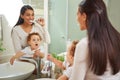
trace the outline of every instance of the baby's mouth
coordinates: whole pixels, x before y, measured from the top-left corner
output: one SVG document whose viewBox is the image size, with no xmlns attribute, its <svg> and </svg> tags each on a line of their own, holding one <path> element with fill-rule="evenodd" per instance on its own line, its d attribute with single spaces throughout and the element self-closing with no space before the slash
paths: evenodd
<svg viewBox="0 0 120 80">
<path fill-rule="evenodd" d="M 35 44 L 35 46 L 38 46 L 38 44 Z"/>
</svg>

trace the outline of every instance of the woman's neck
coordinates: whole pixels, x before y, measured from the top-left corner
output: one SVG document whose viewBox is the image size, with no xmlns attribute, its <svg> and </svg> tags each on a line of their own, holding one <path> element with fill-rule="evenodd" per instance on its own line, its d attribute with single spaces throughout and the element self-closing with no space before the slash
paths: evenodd
<svg viewBox="0 0 120 80">
<path fill-rule="evenodd" d="M 22 27 L 27 28 L 32 27 L 32 25 L 30 24 L 24 23 L 23 22 Z"/>
<path fill-rule="evenodd" d="M 24 24 L 21 25 L 21 26 L 23 30 L 27 33 L 30 33 L 32 29 L 32 25 Z"/>
</svg>

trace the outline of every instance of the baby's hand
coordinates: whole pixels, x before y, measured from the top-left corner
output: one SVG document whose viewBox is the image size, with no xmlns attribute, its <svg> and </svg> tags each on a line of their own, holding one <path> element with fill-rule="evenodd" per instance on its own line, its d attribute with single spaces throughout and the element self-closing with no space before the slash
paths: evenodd
<svg viewBox="0 0 120 80">
<path fill-rule="evenodd" d="M 15 56 L 14 56 L 10 59 L 10 63 L 12 66 L 15 60 Z"/>
<path fill-rule="evenodd" d="M 44 56 L 45 55 L 41 52 L 39 51 L 41 50 L 36 50 L 34 54 L 33 53 L 33 58 L 37 58 L 38 57 L 43 58 Z"/>
<path fill-rule="evenodd" d="M 48 54 L 47 56 L 47 60 L 53 61 L 54 58 L 53 58 L 51 54 Z"/>
<path fill-rule="evenodd" d="M 35 51 L 34 55 L 33 53 L 33 58 L 37 58 L 39 56 L 39 52 L 37 51 Z"/>
</svg>

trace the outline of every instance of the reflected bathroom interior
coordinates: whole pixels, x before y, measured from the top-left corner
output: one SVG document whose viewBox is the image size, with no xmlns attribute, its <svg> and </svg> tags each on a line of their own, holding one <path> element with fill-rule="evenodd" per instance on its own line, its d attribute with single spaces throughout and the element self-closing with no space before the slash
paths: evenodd
<svg viewBox="0 0 120 80">
<path fill-rule="evenodd" d="M 46 52 L 55 54 L 65 56 L 66 48 L 70 41 L 74 40 L 75 39 L 79 40 L 85 36 L 86 36 L 86 32 L 84 31 L 80 31 L 76 21 L 76 12 L 78 4 L 81 1 L 79 0 L 9 0 L 2 0 L 4 1 L 0 2 L 0 39 L 2 40 L 3 44 L 2 46 L 7 49 L 1 52 L 0 53 L 0 74 L 2 73 L 2 68 L 6 68 L 10 69 L 10 70 L 9 70 L 4 73 L 9 73 L 9 72 L 14 66 L 10 66 L 8 62 L 9 62 L 9 60 L 14 53 L 14 49 L 12 44 L 11 35 L 11 30 L 14 25 L 16 22 L 19 16 L 19 9 L 20 9 L 22 5 L 27 4 L 31 5 L 34 9 L 35 13 L 35 19 L 39 18 L 40 17 L 44 17 L 46 22 L 46 26 L 49 31 L 51 38 L 51 44 L 47 45 L 46 46 Z M 119 12 L 120 14 L 120 8 L 119 10 L 120 4 L 119 6 L 120 1 L 118 0 L 104 0 L 107 6 L 108 10 L 108 14 L 110 19 L 112 23 L 119 32 L 120 32 L 120 26 L 119 28 L 120 22 L 120 17 Z M 30 67 L 28 66 L 31 65 L 32 69 L 31 69 L 32 72 L 31 75 L 28 75 L 27 80 L 33 80 L 33 78 L 37 80 L 39 80 L 36 75 L 32 74 L 35 72 L 32 70 L 33 68 L 34 70 L 36 66 L 35 63 L 37 63 L 33 61 L 32 64 L 30 61 L 30 64 L 27 62 L 21 63 L 23 62 L 17 62 L 15 63 L 19 65 L 24 64 L 22 65 L 26 64 L 26 67 Z M 63 72 L 59 69 L 56 69 L 56 72 L 57 74 L 53 76 L 53 73 L 51 78 L 55 78 L 55 76 Z M 45 78 L 49 76 L 43 75 L 44 79 Z M 54 71 L 53 67 L 56 65 L 52 64 L 52 68 Z M 0 80 L 3 80 L 1 76 L 1 74 L 0 76 Z M 10 79 L 13 80 L 18 80 L 18 76 L 17 79 Z M 6 5 L 8 6 L 10 7 L 6 7 Z M 19 68 L 22 67 L 21 65 Z M 25 71 L 26 70 L 22 69 L 23 70 Z M 16 71 L 15 75 L 17 73 Z M 27 72 L 26 72 L 24 73 L 29 73 Z M 7 67 L 12 67 L 10 68 Z M 8 80 L 11 78 L 7 79 Z M 15 68 L 17 68 L 16 66 Z M 42 78 L 40 79 L 42 80 Z M 48 78 L 46 79 L 48 80 Z M 12 11 L 9 11 L 10 10 Z"/>
</svg>

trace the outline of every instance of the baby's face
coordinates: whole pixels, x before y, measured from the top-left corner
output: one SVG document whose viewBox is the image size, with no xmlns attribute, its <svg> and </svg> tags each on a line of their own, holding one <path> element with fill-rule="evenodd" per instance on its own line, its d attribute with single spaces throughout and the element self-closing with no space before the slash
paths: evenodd
<svg viewBox="0 0 120 80">
<path fill-rule="evenodd" d="M 31 47 L 33 49 L 37 49 L 40 45 L 41 41 L 39 37 L 40 36 L 35 35 L 32 35 L 30 41 L 28 43 Z"/>
</svg>

